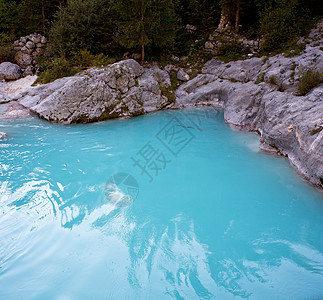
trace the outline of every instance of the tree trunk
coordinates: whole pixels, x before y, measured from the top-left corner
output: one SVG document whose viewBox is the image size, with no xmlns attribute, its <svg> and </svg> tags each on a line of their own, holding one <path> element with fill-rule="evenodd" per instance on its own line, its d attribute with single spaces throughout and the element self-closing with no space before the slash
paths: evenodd
<svg viewBox="0 0 323 300">
<path fill-rule="evenodd" d="M 236 5 L 236 9 L 235 28 L 236 33 L 238 34 L 239 30 L 239 26 L 240 12 L 240 0 L 237 0 Z"/>
<path fill-rule="evenodd" d="M 142 60 L 142 65 L 144 64 L 145 58 L 145 53 L 144 38 L 144 33 L 143 30 L 141 34 L 142 46 L 141 56 Z"/>
<path fill-rule="evenodd" d="M 218 26 L 218 29 L 225 29 L 225 28 L 228 23 L 228 21 L 229 19 L 227 15 L 224 11 L 224 9 L 222 9 L 221 13 L 221 17 L 220 22 Z"/>
<path fill-rule="evenodd" d="M 42 29 L 44 35 L 45 33 L 45 20 L 46 22 L 45 17 L 45 13 L 44 0 L 41 1 L 42 11 Z"/>
<path fill-rule="evenodd" d="M 142 24 L 141 33 L 141 38 L 142 52 L 141 50 L 142 65 L 144 64 L 145 56 L 144 34 L 144 26 L 143 28 L 144 24 L 144 0 L 141 0 L 141 20 Z"/>
</svg>

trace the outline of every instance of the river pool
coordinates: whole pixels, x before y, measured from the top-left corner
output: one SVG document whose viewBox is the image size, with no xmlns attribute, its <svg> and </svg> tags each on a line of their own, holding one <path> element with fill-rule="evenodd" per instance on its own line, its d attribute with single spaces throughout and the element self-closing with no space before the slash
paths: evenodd
<svg viewBox="0 0 323 300">
<path fill-rule="evenodd" d="M 323 193 L 302 179 L 286 159 L 259 151 L 259 136 L 230 128 L 223 120 L 223 112 L 208 107 L 177 111 L 163 111 L 126 120 L 114 120 L 90 124 L 68 125 L 52 124 L 37 118 L 14 120 L 0 120 L 0 130 L 8 133 L 8 139 L 0 142 L 0 299 L 232 299 L 323 299 Z"/>
</svg>

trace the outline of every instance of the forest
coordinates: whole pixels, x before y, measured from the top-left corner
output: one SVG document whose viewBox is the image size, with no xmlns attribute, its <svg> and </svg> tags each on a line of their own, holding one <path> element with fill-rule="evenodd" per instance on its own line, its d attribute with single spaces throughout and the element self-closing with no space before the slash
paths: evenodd
<svg viewBox="0 0 323 300">
<path fill-rule="evenodd" d="M 188 55 L 192 48 L 197 52 L 203 48 L 208 35 L 218 27 L 220 21 L 226 20 L 232 31 L 249 38 L 262 38 L 264 42 L 262 48 L 263 53 L 275 53 L 294 46 L 298 36 L 304 35 L 318 18 L 322 15 L 322 4 L 320 0 L 68 0 L 64 1 L 52 0 L 0 0 L 0 60 L 10 59 L 10 45 L 16 38 L 35 32 L 45 35 L 50 41 L 50 56 L 72 60 L 86 60 L 86 56 L 97 55 L 112 58 L 121 58 L 125 52 L 134 53 L 140 53 L 141 60 L 151 60 L 158 61 L 170 55 L 175 55 L 179 56 Z M 193 26 L 194 31 L 189 33 L 186 29 L 187 25 Z"/>
</svg>

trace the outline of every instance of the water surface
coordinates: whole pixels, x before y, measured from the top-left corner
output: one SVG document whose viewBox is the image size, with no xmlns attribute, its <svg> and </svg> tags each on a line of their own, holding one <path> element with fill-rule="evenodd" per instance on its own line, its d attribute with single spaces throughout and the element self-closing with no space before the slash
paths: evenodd
<svg viewBox="0 0 323 300">
<path fill-rule="evenodd" d="M 10 138 L 0 143 L 0 299 L 245 299 L 323 299 L 323 194 L 303 180 L 284 158 L 269 155 L 258 151 L 258 135 L 232 130 L 223 120 L 223 113 L 212 109 L 191 110 L 159 112 L 127 120 L 116 120 L 90 124 L 65 126 L 46 122 L 35 118 L 23 120 L 0 121 L 0 131 L 6 132 Z M 120 185 L 117 179 L 119 174 L 129 176 Z"/>
</svg>

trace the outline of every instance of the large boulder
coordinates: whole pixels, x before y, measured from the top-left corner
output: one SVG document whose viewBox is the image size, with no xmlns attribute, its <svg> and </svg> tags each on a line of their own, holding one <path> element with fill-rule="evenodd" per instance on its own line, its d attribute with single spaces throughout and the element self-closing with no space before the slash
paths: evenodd
<svg viewBox="0 0 323 300">
<path fill-rule="evenodd" d="M 11 101 L 11 102 L 4 104 L 0 105 L 0 109 L 1 113 L 0 114 L 0 119 L 9 119 L 26 118 L 31 116 L 29 110 L 25 108 L 20 105 L 15 101 Z"/>
<path fill-rule="evenodd" d="M 169 103 L 167 97 L 163 95 L 162 91 L 170 86 L 170 79 L 168 73 L 156 67 L 143 69 L 135 60 L 129 59 L 111 65 L 103 69 L 93 68 L 86 71 L 75 76 L 59 79 L 51 83 L 32 88 L 23 93 L 19 99 L 19 103 L 46 120 L 61 123 L 69 123 L 90 122 L 113 118 L 134 116 L 161 109 Z"/>
<path fill-rule="evenodd" d="M 0 80 L 16 80 L 20 78 L 21 74 L 21 70 L 19 66 L 15 64 L 8 62 L 4 62 L 0 64 Z"/>
</svg>

